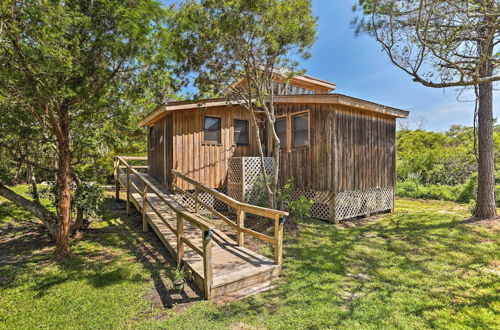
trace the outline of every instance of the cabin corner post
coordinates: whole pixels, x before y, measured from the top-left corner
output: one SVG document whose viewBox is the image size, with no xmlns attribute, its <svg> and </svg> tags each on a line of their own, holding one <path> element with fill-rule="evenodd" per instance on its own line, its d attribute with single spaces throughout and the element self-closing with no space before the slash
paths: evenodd
<svg viewBox="0 0 500 330">
<path fill-rule="evenodd" d="M 282 264 L 283 252 L 283 233 L 284 221 L 281 221 L 281 218 L 279 214 L 276 214 L 274 219 L 275 225 L 275 235 L 274 254 L 274 258 L 275 264 L 276 264 L 281 268 Z"/>
<path fill-rule="evenodd" d="M 330 222 L 337 224 L 339 223 L 339 221 L 336 216 L 335 209 L 335 194 L 332 194 L 331 197 L 328 202 L 329 216 Z"/>
<path fill-rule="evenodd" d="M 210 229 L 203 229 L 203 260 L 204 282 L 204 291 L 205 299 L 210 300 L 212 296 L 213 274 L 212 251 L 212 240 L 211 233 Z"/>
<path fill-rule="evenodd" d="M 237 224 L 238 226 L 237 239 L 238 246 L 244 247 L 244 233 L 241 229 L 245 227 L 245 212 L 239 208 L 237 210 Z"/>
<path fill-rule="evenodd" d="M 143 195 L 142 193 L 143 201 L 143 205 L 142 209 L 143 217 L 143 232 L 147 232 L 148 230 L 147 212 L 147 204 L 148 202 L 147 197 L 148 191 L 148 187 L 146 183 L 143 183 L 144 187 L 143 188 Z"/>
<path fill-rule="evenodd" d="M 126 175 L 126 212 L 127 216 L 130 216 L 130 168 L 131 167 L 127 166 Z"/>
<path fill-rule="evenodd" d="M 184 256 L 184 244 L 183 240 L 184 232 L 184 225 L 182 216 L 179 212 L 177 215 L 177 224 L 176 228 L 177 234 L 177 264 L 181 263 Z"/>
<path fill-rule="evenodd" d="M 114 163 L 114 169 L 115 187 L 115 199 L 118 200 L 119 200 L 120 196 L 119 195 L 120 191 L 119 172 L 119 166 L 120 162 L 118 158 L 118 157 L 115 156 Z"/>
</svg>

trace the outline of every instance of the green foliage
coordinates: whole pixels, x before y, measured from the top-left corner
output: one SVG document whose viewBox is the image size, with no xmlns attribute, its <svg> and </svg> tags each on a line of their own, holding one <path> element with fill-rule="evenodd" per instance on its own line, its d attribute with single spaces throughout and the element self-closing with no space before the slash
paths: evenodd
<svg viewBox="0 0 500 330">
<path fill-rule="evenodd" d="M 311 217 L 311 209 L 314 203 L 313 201 L 302 195 L 295 199 L 291 199 L 291 194 L 294 188 L 294 180 L 291 178 L 286 182 L 282 188 L 278 190 L 277 195 L 277 199 L 280 204 L 287 208 L 289 212 L 292 219 L 301 222 L 306 219 Z"/>
<path fill-rule="evenodd" d="M 68 126 L 73 167 L 82 180 L 105 183 L 111 172 L 110 160 L 115 153 L 144 154 L 146 145 L 145 132 L 137 124 L 142 117 L 175 92 L 175 81 L 171 74 L 169 31 L 165 25 L 170 11 L 154 0 L 44 1 L 39 0 L 26 2 L 7 0 L 0 3 L 0 63 L 10 63 L 0 66 L 0 134 L 3 138 L 0 142 L 0 167 L 15 168 L 12 163 L 29 161 L 37 163 L 39 181 L 54 179 L 52 171 L 56 159 L 57 133 L 61 127 Z M 2 173 L 4 181 L 11 182 L 17 172 L 10 170 Z M 60 119 L 68 115 L 68 124 L 63 124 Z"/>
<path fill-rule="evenodd" d="M 473 200 L 476 200 L 477 194 L 478 175 L 476 171 L 475 173 L 472 174 L 460 193 L 457 198 L 456 201 L 462 203 L 468 203 Z"/>
<path fill-rule="evenodd" d="M 268 207 L 270 206 L 268 193 L 265 181 L 263 175 L 259 175 L 253 187 L 252 188 L 252 192 L 249 199 L 246 202 L 253 205 L 264 207 Z M 272 178 L 269 176 L 267 176 L 268 184 L 272 181 Z"/>
<path fill-rule="evenodd" d="M 434 184 L 455 185 L 465 183 L 471 174 L 477 170 L 477 162 L 474 155 L 473 142 L 473 131 L 471 127 L 467 127 L 455 125 L 450 128 L 447 132 L 443 133 L 430 132 L 419 130 L 404 130 L 397 132 L 397 165 L 398 181 L 404 181 L 410 179 L 417 178 L 422 184 Z"/>
<path fill-rule="evenodd" d="M 433 199 L 451 201 L 456 201 L 463 189 L 462 186 L 436 185 L 437 184 L 424 185 L 415 180 L 410 180 L 406 181 L 397 183 L 396 192 L 397 197 L 405 197 L 417 199 Z"/>
<path fill-rule="evenodd" d="M 181 280 L 185 279 L 186 275 L 186 273 L 184 268 L 179 262 L 176 267 L 172 272 L 172 276 L 174 280 Z"/>
<path fill-rule="evenodd" d="M 72 192 L 71 196 L 72 200 L 71 206 L 73 213 L 80 209 L 83 213 L 82 216 L 96 218 L 99 211 L 99 208 L 102 204 L 104 193 L 104 191 L 102 187 L 96 183 L 88 182 L 83 182 L 79 184 L 73 183 L 72 186 Z M 59 191 L 58 185 L 54 182 L 49 182 L 47 186 L 43 186 L 40 190 L 40 196 L 51 201 L 52 205 L 58 205 Z"/>
<path fill-rule="evenodd" d="M 290 201 L 289 206 L 289 211 L 291 216 L 293 220 L 300 222 L 301 222 L 311 217 L 311 209 L 313 205 L 313 201 L 304 196 L 300 196 L 298 199 Z"/>
<path fill-rule="evenodd" d="M 189 0 L 183 2 L 170 22 L 170 26 L 174 30 L 173 49 L 177 50 L 176 58 L 179 65 L 178 73 L 194 73 L 194 84 L 198 88 L 200 96 L 217 95 L 227 89 L 229 85 L 256 71 L 263 71 L 254 77 L 259 85 L 264 82 L 268 74 L 275 68 L 287 68 L 293 70 L 298 64 L 291 59 L 296 57 L 309 58 L 309 50 L 316 38 L 316 20 L 312 15 L 311 0 Z"/>
</svg>

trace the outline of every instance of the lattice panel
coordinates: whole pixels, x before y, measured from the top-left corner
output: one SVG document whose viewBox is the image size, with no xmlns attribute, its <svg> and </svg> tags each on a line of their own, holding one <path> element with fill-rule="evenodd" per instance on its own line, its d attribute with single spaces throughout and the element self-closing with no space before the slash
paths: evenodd
<svg viewBox="0 0 500 330">
<path fill-rule="evenodd" d="M 257 192 L 256 185 L 261 175 L 261 161 L 260 157 L 234 157 L 229 160 L 228 175 L 228 192 L 229 196 L 240 201 L 249 202 L 254 198 Z M 264 157 L 264 166 L 267 175 L 271 175 L 273 170 L 274 159 L 270 157 Z"/>
<path fill-rule="evenodd" d="M 386 188 L 373 189 L 362 191 L 351 191 L 338 193 L 335 199 L 335 220 L 342 220 L 364 215 L 393 209 L 394 205 L 394 191 L 393 187 L 384 187 Z"/>
<path fill-rule="evenodd" d="M 243 160 L 243 202 L 249 202 L 254 199 L 258 192 L 256 184 L 261 176 L 261 159 L 258 157 L 244 157 Z M 264 168 L 266 175 L 271 176 L 273 172 L 274 159 L 270 157 L 266 157 L 264 160 Z"/>
<path fill-rule="evenodd" d="M 333 194 L 327 191 L 316 191 L 297 188 L 292 190 L 290 194 L 291 199 L 294 200 L 298 199 L 300 196 L 304 196 L 309 199 L 313 201 L 314 203 L 311 209 L 311 213 L 312 217 L 323 220 L 331 220 L 330 209 L 329 205 L 333 197 Z"/>
<path fill-rule="evenodd" d="M 227 204 L 224 203 L 218 200 L 211 195 L 205 192 L 200 192 L 199 196 L 202 201 L 217 210 L 222 211 L 227 210 Z M 174 193 L 173 198 L 186 208 L 189 211 L 194 212 L 195 203 L 192 199 L 185 195 L 181 193 Z M 200 205 L 200 212 L 205 213 L 210 212 Z M 228 192 L 224 189 L 216 189 L 225 194 Z M 194 195 L 194 190 L 189 190 L 188 192 Z"/>
</svg>

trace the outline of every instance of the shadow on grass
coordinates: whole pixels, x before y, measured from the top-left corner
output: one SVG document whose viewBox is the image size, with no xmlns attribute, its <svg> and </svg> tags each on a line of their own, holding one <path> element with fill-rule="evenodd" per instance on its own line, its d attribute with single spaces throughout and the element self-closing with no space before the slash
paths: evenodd
<svg viewBox="0 0 500 330">
<path fill-rule="evenodd" d="M 152 281 L 154 285 L 152 292 L 146 295 L 155 307 L 169 308 L 177 304 L 200 300 L 201 294 L 193 285 L 188 284 L 185 292 L 174 291 L 168 275 L 175 266 L 175 261 L 152 231 L 146 233 L 142 233 L 142 216 L 133 209 L 130 216 L 125 215 L 125 203 L 111 198 L 106 198 L 103 203 L 100 224 L 90 228 L 71 243 L 72 256 L 62 261 L 56 261 L 53 257 L 54 245 L 46 236 L 42 225 L 30 219 L 30 216 L 10 203 L 0 203 L 0 220 L 8 217 L 16 219 L 0 226 L 2 235 L 0 241 L 0 283 L 11 286 L 16 286 L 16 278 L 28 273 L 33 273 L 33 282 L 31 287 L 35 298 L 40 298 L 49 293 L 51 288 L 69 281 L 82 280 L 96 288 L 116 285 L 125 281 L 134 282 Z M 37 275 L 35 268 L 48 266 L 50 270 Z M 133 268 L 137 261 L 141 264 L 143 271 Z"/>
<path fill-rule="evenodd" d="M 452 322 L 460 326 L 490 327 L 487 314 L 495 314 L 495 304 L 500 297 L 495 288 L 498 284 L 498 278 L 484 269 L 498 258 L 499 241 L 485 245 L 481 242 L 495 240 L 497 233 L 472 227 L 461 221 L 463 217 L 459 215 L 440 214 L 430 211 L 426 213 L 398 213 L 382 216 L 379 221 L 367 223 L 361 227 L 340 228 L 317 221 L 311 221 L 301 226 L 300 230 L 292 235 L 288 232 L 285 239 L 284 276 L 275 289 L 258 297 L 251 297 L 237 304 L 224 306 L 222 312 L 225 316 L 238 319 L 253 315 L 261 317 L 272 317 L 275 310 L 294 310 L 296 316 L 285 321 L 292 326 L 302 314 L 315 319 L 314 327 L 328 327 L 343 326 L 369 320 L 369 324 L 400 326 L 395 316 L 391 321 L 391 313 L 398 314 L 404 313 L 410 319 L 418 318 L 414 325 L 437 326 L 443 322 Z M 463 316 L 470 310 L 478 310 L 485 314 Z M 379 310 L 373 311 L 373 306 L 378 306 Z M 442 318 L 436 321 L 436 315 Z"/>
</svg>

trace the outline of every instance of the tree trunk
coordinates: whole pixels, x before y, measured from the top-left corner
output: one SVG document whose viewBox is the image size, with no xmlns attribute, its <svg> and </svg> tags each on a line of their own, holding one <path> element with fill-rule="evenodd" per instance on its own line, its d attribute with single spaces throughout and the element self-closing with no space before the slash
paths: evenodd
<svg viewBox="0 0 500 330">
<path fill-rule="evenodd" d="M 493 86 L 492 82 L 478 85 L 479 98 L 478 113 L 478 181 L 477 202 L 475 212 L 475 216 L 481 219 L 497 218 L 495 191 L 494 162 L 493 125 L 494 121 L 493 116 Z M 493 76 L 493 67 L 494 65 L 492 61 L 494 49 L 493 43 L 488 41 L 489 29 L 492 29 L 491 17 L 485 15 L 483 29 L 479 32 L 482 37 L 478 42 L 478 52 L 484 61 L 480 64 L 479 73 L 481 78 Z M 491 12 L 494 6 L 493 1 L 488 1 L 485 8 L 485 12 Z"/>
<path fill-rule="evenodd" d="M 493 88 L 492 83 L 479 85 L 478 129 L 478 136 L 479 140 L 478 149 L 478 183 L 477 200 L 475 216 L 482 219 L 497 218 L 495 191 L 494 162 L 493 127 L 493 96 L 492 92 Z"/>
<path fill-rule="evenodd" d="M 71 227 L 70 235 L 72 237 L 77 234 L 80 229 L 80 228 L 84 222 L 84 212 L 82 208 L 77 208 L 76 213 L 76 219 L 75 221 Z"/>
<path fill-rule="evenodd" d="M 71 161 L 69 131 L 69 120 L 67 111 L 62 110 L 62 118 L 60 118 L 60 136 L 58 136 L 58 164 L 57 183 L 59 187 L 59 203 L 58 207 L 59 211 L 59 225 L 56 243 L 56 258 L 66 258 L 70 253 L 69 246 L 71 215 Z"/>
<path fill-rule="evenodd" d="M 27 211 L 42 221 L 42 222 L 48 230 L 51 237 L 53 240 L 57 235 L 58 230 L 57 223 L 57 219 L 55 215 L 36 202 L 33 202 L 16 193 L 0 183 L 0 195 L 9 200 L 18 206 Z"/>
</svg>

